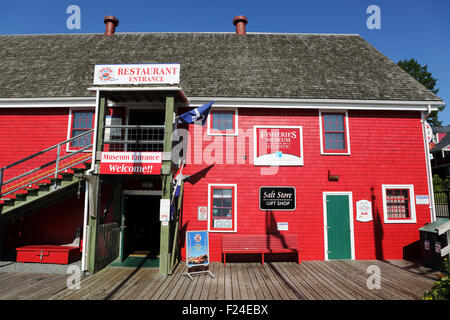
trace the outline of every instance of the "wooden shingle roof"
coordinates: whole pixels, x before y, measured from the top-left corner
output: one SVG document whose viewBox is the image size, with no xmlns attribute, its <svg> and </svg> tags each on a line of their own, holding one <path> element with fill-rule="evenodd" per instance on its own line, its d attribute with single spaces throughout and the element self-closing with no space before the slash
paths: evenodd
<svg viewBox="0 0 450 320">
<path fill-rule="evenodd" d="M 394 63 L 357 35 L 297 34 L 249 34 L 240 37 L 233 33 L 118 33 L 111 37 L 106 37 L 101 34 L 17 35 L 0 35 L 0 98 L 73 97 L 89 97 L 94 94 L 86 89 L 93 85 L 94 64 L 161 63 L 181 63 L 181 81 L 179 85 L 189 97 L 288 98 L 305 99 L 395 100 L 400 101 L 437 101 L 441 100 L 411 77 Z"/>
</svg>

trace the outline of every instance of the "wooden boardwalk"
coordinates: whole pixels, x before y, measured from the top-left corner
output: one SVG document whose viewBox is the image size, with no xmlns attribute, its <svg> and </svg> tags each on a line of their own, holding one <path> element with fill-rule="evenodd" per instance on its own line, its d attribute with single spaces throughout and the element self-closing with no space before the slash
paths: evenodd
<svg viewBox="0 0 450 320">
<path fill-rule="evenodd" d="M 104 300 L 275 300 L 400 300 L 421 299 L 425 291 L 430 289 L 437 278 L 437 273 L 418 265 L 404 261 L 361 261 L 337 260 L 333 261 L 306 261 L 299 265 L 293 262 L 268 262 L 263 266 L 259 263 L 227 263 L 226 267 L 215 261 L 210 267 L 216 278 L 205 275 L 198 275 L 192 280 L 181 274 L 187 270 L 184 264 L 180 263 L 172 276 L 161 278 L 155 269 L 144 268 L 140 269 L 117 267 L 108 267 L 95 274 L 82 278 L 80 290 L 67 289 L 66 284 L 67 275 L 32 274 L 16 273 L 0 273 L 0 299 Z M 381 273 L 381 288 L 369 290 L 367 286 L 368 273 L 367 268 L 372 265 L 379 266 Z"/>
</svg>

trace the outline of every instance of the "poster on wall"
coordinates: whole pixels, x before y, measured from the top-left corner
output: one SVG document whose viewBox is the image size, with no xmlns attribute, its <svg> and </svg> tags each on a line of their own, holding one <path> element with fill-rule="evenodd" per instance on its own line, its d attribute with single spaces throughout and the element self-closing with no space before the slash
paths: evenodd
<svg viewBox="0 0 450 320">
<path fill-rule="evenodd" d="M 289 210 L 291 211 L 296 209 L 296 191 L 294 187 L 269 186 L 260 187 L 260 194 L 259 198 L 260 202 L 260 210 L 271 210 L 278 211 Z"/>
<path fill-rule="evenodd" d="M 186 252 L 186 263 L 188 268 L 199 266 L 205 266 L 209 265 L 209 246 L 208 231 L 187 231 L 186 234 L 187 243 Z"/>
<path fill-rule="evenodd" d="M 356 203 L 357 215 L 356 220 L 362 222 L 366 222 L 371 221 L 373 220 L 372 213 L 372 209 L 371 202 L 367 200 L 361 200 L 357 202 Z"/>
<path fill-rule="evenodd" d="M 148 175 L 161 174 L 162 162 L 162 152 L 101 152 L 100 170 L 99 174 L 137 174 Z"/>
<path fill-rule="evenodd" d="M 430 241 L 428 240 L 424 240 L 424 248 L 426 251 L 430 251 Z"/>
<path fill-rule="evenodd" d="M 287 166 L 303 166 L 303 161 L 302 126 L 254 126 L 254 165 Z"/>
</svg>

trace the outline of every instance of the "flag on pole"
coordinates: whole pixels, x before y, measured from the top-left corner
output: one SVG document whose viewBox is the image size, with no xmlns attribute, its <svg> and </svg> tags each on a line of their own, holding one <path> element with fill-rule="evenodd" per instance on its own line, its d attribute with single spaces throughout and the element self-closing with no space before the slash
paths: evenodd
<svg viewBox="0 0 450 320">
<path fill-rule="evenodd" d="M 180 196 L 181 182 L 182 184 L 183 177 L 183 173 L 182 173 L 184 165 L 184 160 L 174 177 L 172 181 L 174 188 L 172 196 L 171 204 L 170 209 L 171 220 L 173 220 L 174 215 L 175 211 L 175 203 L 174 199 Z"/>
<path fill-rule="evenodd" d="M 182 171 L 183 171 L 184 161 L 183 163 L 178 170 L 173 179 L 174 190 L 173 191 L 173 197 L 178 197 L 180 194 L 181 184 L 183 176 Z"/>
<path fill-rule="evenodd" d="M 212 105 L 215 101 L 212 101 L 197 108 L 193 110 L 187 112 L 177 117 L 178 119 L 178 123 L 186 123 L 191 124 L 201 120 L 202 123 L 202 127 L 206 122 L 209 112 Z"/>
</svg>

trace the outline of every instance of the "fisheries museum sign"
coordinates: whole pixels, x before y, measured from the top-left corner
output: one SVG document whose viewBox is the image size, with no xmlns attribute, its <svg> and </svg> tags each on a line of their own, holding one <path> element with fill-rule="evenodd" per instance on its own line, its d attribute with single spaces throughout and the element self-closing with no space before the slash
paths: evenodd
<svg viewBox="0 0 450 320">
<path fill-rule="evenodd" d="M 180 64 L 112 64 L 110 65 L 95 65 L 94 78 L 94 84 L 99 85 L 122 84 L 178 84 L 180 81 Z"/>
</svg>

